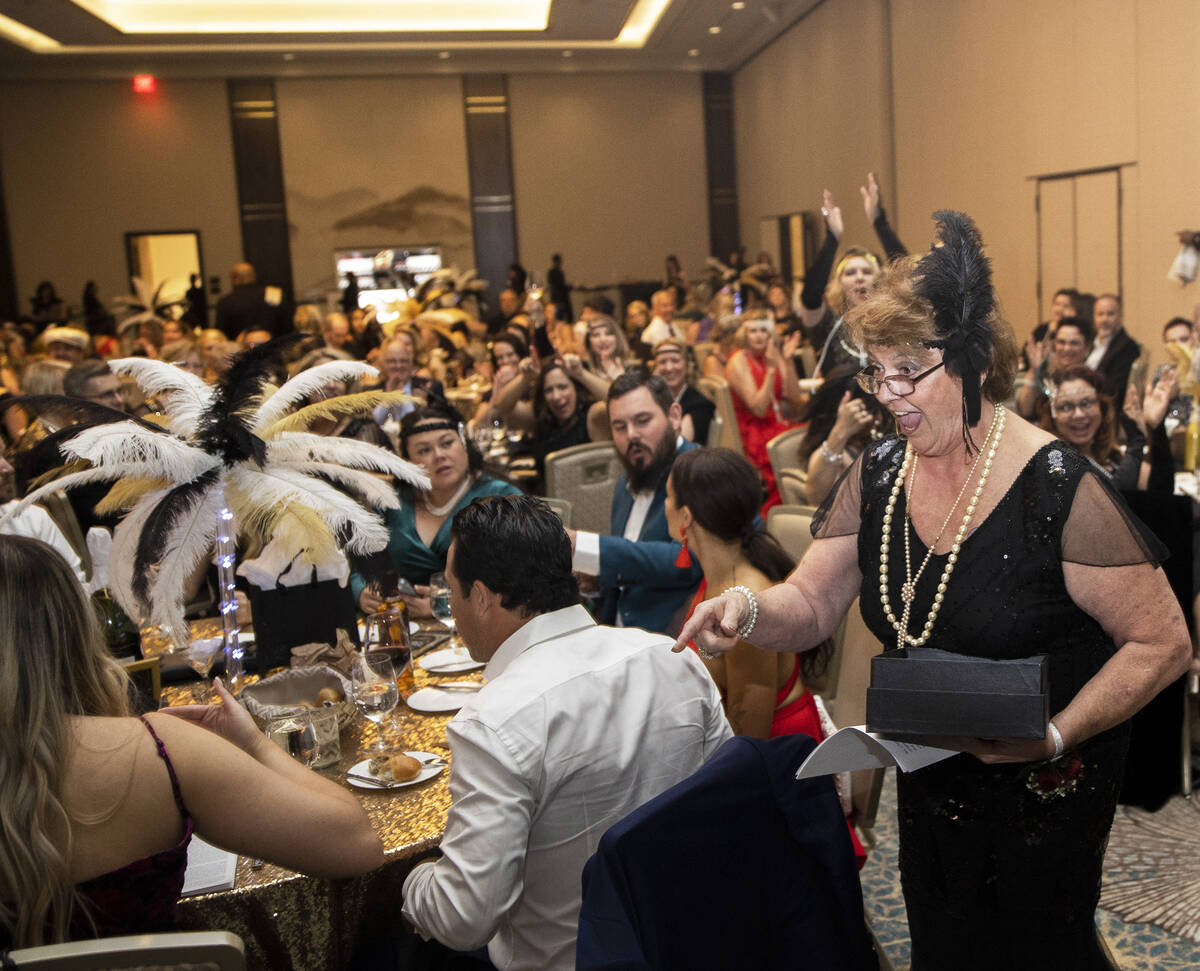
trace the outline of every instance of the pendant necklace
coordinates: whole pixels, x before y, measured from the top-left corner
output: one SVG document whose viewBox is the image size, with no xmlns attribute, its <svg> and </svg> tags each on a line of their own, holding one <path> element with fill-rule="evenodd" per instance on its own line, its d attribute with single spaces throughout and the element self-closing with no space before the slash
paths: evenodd
<svg viewBox="0 0 1200 971">
<path fill-rule="evenodd" d="M 1005 423 L 1005 410 L 997 404 L 989 431 L 950 510 L 915 574 L 912 570 L 910 546 L 910 489 L 905 498 L 904 529 L 905 565 L 905 581 L 901 589 L 902 611 L 899 619 L 893 614 L 888 589 L 888 568 L 891 534 L 891 524 L 896 503 L 906 478 L 910 478 L 910 487 L 915 487 L 918 457 L 909 445 L 889 497 L 882 524 L 879 573 L 881 607 L 897 635 L 896 647 L 921 646 L 928 641 L 942 604 L 949 580 L 954 570 L 962 544 L 987 481 Z M 908 628 L 917 584 L 921 577 L 970 483 L 986 450 L 986 456 L 978 484 L 970 500 L 949 553 L 929 612 L 920 636 L 909 635 Z"/>
</svg>

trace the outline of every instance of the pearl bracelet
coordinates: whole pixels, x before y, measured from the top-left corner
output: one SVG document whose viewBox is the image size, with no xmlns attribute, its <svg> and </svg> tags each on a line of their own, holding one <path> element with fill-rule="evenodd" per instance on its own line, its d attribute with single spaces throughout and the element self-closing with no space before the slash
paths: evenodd
<svg viewBox="0 0 1200 971">
<path fill-rule="evenodd" d="M 823 442 L 820 447 L 820 451 L 823 458 L 830 464 L 842 464 L 845 456 L 845 451 L 832 452 L 828 449 L 827 442 Z"/>
<path fill-rule="evenodd" d="M 740 592 L 747 600 L 750 612 L 749 617 L 737 631 L 739 638 L 744 639 L 750 635 L 756 624 L 758 617 L 758 606 L 755 594 L 747 587 L 739 585 L 727 588 L 723 593 Z"/>
<path fill-rule="evenodd" d="M 1063 754 L 1064 748 L 1064 744 L 1063 739 L 1059 730 L 1053 721 L 1048 721 L 1048 731 L 1052 738 L 1054 743 L 1054 753 L 1051 759 L 1057 759 Z"/>
</svg>

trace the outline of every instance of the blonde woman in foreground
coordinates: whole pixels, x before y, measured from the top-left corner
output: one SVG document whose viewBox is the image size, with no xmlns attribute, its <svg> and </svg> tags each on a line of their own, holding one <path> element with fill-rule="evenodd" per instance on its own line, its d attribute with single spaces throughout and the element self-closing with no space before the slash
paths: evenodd
<svg viewBox="0 0 1200 971">
<path fill-rule="evenodd" d="M 345 877 L 367 872 L 383 863 L 381 843 L 353 794 L 296 763 L 258 731 L 248 713 L 219 685 L 220 706 L 193 706 L 132 718 L 125 674 L 107 652 L 92 607 L 78 582 L 57 553 L 38 540 L 0 535 L 0 789 L 0 937 L 6 947 L 27 947 L 75 938 L 138 933 L 171 928 L 192 832 L 221 847 L 320 877 Z"/>
</svg>

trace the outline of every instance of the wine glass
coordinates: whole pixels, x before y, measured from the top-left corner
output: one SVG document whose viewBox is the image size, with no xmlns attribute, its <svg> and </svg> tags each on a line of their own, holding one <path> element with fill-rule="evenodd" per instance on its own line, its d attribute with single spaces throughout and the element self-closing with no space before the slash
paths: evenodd
<svg viewBox="0 0 1200 971">
<path fill-rule="evenodd" d="M 188 665 L 200 675 L 201 684 L 198 690 L 199 700 L 207 700 L 211 693 L 211 683 L 208 679 L 216 658 L 222 651 L 224 646 L 224 639 L 222 635 L 216 637 L 197 639 L 189 642 L 186 648 L 186 657 Z"/>
<path fill-rule="evenodd" d="M 387 749 L 382 736 L 382 723 L 399 702 L 399 694 L 394 667 L 389 654 L 381 651 L 366 651 L 355 660 L 352 670 L 352 685 L 355 704 L 365 717 L 377 725 L 377 741 L 370 749 L 379 754 Z"/>
</svg>

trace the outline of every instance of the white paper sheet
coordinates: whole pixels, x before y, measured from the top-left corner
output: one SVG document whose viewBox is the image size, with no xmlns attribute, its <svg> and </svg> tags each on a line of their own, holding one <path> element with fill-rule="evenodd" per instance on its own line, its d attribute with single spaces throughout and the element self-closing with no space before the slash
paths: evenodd
<svg viewBox="0 0 1200 971">
<path fill-rule="evenodd" d="M 956 751 L 913 743 L 887 739 L 866 731 L 865 726 L 854 726 L 841 729 L 829 737 L 812 752 L 797 772 L 796 779 L 896 765 L 907 772 L 924 767 L 958 754 Z"/>
<path fill-rule="evenodd" d="M 238 855 L 218 848 L 194 835 L 188 847 L 188 862 L 181 896 L 186 896 L 228 889 L 234 887 Z"/>
</svg>

